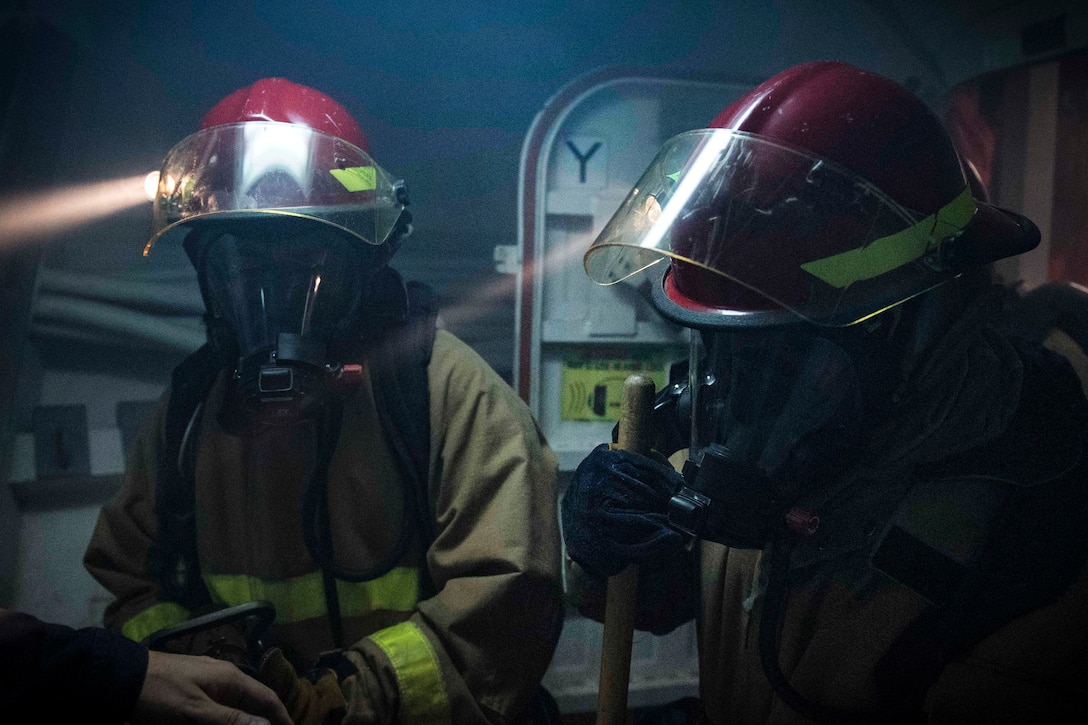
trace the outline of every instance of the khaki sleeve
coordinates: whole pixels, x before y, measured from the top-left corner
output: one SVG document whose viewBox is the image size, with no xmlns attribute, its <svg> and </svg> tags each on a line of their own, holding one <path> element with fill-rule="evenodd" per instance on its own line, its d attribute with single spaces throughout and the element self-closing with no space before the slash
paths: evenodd
<svg viewBox="0 0 1088 725">
<path fill-rule="evenodd" d="M 387 722 L 381 713 L 392 707 L 401 720 L 414 722 L 491 723 L 516 722 L 536 691 L 557 644 L 563 618 L 556 480 L 557 462 L 529 410 L 504 381 L 463 342 L 439 330 L 430 367 L 432 493 L 436 536 L 426 558 L 437 594 L 421 603 L 408 621 L 380 631 L 356 644 L 347 656 L 362 672 L 344 682 L 354 709 L 347 722 Z"/>
<path fill-rule="evenodd" d="M 120 630 L 131 639 L 141 641 L 158 629 L 187 619 L 188 612 L 174 604 L 160 603 L 158 588 L 148 573 L 148 553 L 157 528 L 154 497 L 157 444 L 165 413 L 165 395 L 150 421 L 136 441 L 128 459 L 121 489 L 101 510 L 83 561 L 85 569 L 116 598 L 106 609 L 104 623 L 108 628 Z"/>
</svg>

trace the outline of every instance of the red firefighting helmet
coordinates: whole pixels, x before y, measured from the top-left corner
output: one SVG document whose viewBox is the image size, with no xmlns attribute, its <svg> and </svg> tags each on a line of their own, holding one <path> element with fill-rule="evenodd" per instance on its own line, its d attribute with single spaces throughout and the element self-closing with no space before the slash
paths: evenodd
<svg viewBox="0 0 1088 725">
<path fill-rule="evenodd" d="M 707 128 L 685 133 L 670 139 L 585 256 L 586 273 L 597 283 L 610 284 L 653 266 L 664 268 L 653 290 L 653 302 L 666 317 L 692 327 L 742 327 L 787 324 L 801 318 L 821 325 L 842 326 L 856 323 L 921 294 L 971 268 L 1032 249 L 1039 241 L 1038 229 L 1026 218 L 974 197 L 959 158 L 939 118 L 914 94 L 890 79 L 839 62 L 811 62 L 782 71 L 724 109 Z"/>
<path fill-rule="evenodd" d="M 238 90 L 225 97 L 206 113 L 200 124 L 200 130 L 247 121 L 267 121 L 307 126 L 350 143 L 369 154 L 369 142 L 356 120 L 336 101 L 319 91 L 281 78 L 266 78 Z"/>
<path fill-rule="evenodd" d="M 159 238 L 205 225 L 274 217 L 304 218 L 330 227 L 368 245 L 395 245 L 401 230 L 407 200 L 403 185 L 393 180 L 369 155 L 369 143 L 360 126 L 342 105 L 318 90 L 280 78 L 265 78 L 229 94 L 206 113 L 197 132 L 179 142 L 164 159 L 154 203 L 152 235 L 144 250 L 145 256 Z"/>
</svg>

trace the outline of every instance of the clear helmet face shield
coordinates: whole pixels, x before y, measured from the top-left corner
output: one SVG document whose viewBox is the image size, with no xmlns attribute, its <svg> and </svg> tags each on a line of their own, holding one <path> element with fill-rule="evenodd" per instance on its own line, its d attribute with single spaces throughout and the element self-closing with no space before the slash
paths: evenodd
<svg viewBox="0 0 1088 725">
<path fill-rule="evenodd" d="M 825 326 L 842 326 L 856 323 L 954 277 L 941 260 L 941 244 L 961 232 L 977 211 L 969 187 L 937 213 L 924 217 L 899 205 L 873 185 L 844 168 L 802 151 L 750 134 L 727 129 L 705 129 L 683 133 L 669 140 L 584 256 L 586 274 L 598 284 L 613 284 L 670 259 L 679 286 L 690 269 L 702 277 L 719 278 L 753 293 L 765 309 L 785 309 L 808 321 Z M 714 285 L 698 287 L 694 281 L 685 293 L 724 316 L 738 313 L 729 299 L 717 299 Z"/>
<path fill-rule="evenodd" d="M 159 239 L 173 235 L 177 229 L 205 223 L 252 219 L 269 216 L 306 219 L 324 224 L 369 245 L 382 245 L 390 241 L 406 213 L 406 191 L 364 151 L 338 138 L 299 124 L 250 121 L 210 127 L 181 140 L 168 154 L 163 164 L 153 205 L 152 234 L 144 250 L 145 256 Z"/>
</svg>

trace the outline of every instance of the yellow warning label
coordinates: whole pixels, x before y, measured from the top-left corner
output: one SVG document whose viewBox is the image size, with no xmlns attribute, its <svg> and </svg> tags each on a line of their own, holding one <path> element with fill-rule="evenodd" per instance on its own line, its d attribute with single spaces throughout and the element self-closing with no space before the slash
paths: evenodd
<svg viewBox="0 0 1088 725">
<path fill-rule="evenodd" d="M 642 373 L 652 378 L 658 391 L 667 383 L 669 361 L 666 352 L 655 350 L 633 353 L 623 358 L 599 357 L 579 351 L 570 353 L 564 357 L 561 375 L 561 386 L 560 417 L 562 421 L 619 421 L 624 382 L 632 373 Z"/>
</svg>

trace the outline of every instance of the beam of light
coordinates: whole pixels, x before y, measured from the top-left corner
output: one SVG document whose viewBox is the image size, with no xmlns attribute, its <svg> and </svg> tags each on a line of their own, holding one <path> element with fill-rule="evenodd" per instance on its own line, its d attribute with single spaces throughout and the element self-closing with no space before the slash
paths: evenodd
<svg viewBox="0 0 1088 725">
<path fill-rule="evenodd" d="M 443 306 L 441 314 L 442 321 L 456 327 L 473 322 L 485 316 L 488 309 L 500 302 L 514 303 L 517 284 L 517 276 L 513 274 L 501 274 L 496 281 L 475 287 L 473 292 L 451 300 Z M 577 235 L 565 243 L 552 247 L 542 260 L 524 265 L 525 285 L 533 286 L 533 276 L 558 273 L 572 264 L 573 260 L 580 259 L 588 248 L 587 238 Z M 587 277 L 586 284 L 593 284 Z"/>
<path fill-rule="evenodd" d="M 146 173 L 130 177 L 23 194 L 11 195 L 0 198 L 0 254 L 25 244 L 44 241 L 58 234 L 87 223 L 149 202 L 145 189 Z"/>
</svg>

